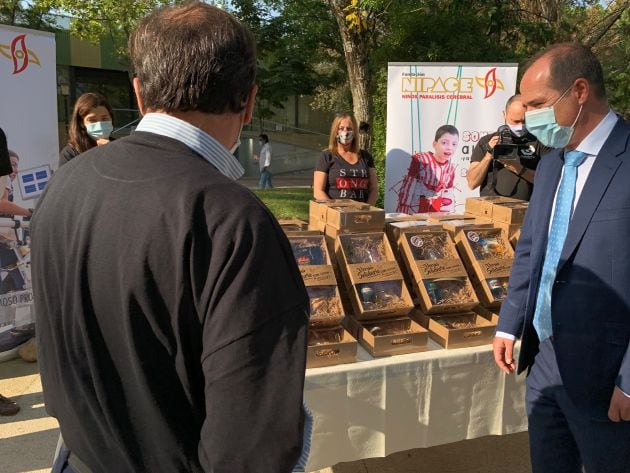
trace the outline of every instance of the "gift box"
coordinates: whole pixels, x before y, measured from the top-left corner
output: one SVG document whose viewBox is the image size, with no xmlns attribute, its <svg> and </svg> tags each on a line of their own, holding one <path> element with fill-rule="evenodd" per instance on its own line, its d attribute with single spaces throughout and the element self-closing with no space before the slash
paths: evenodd
<svg viewBox="0 0 630 473">
<path fill-rule="evenodd" d="M 501 203 L 496 203 L 492 205 L 492 221 L 508 224 L 520 224 L 523 222 L 528 206 L 527 202 L 505 202 Z"/>
<path fill-rule="evenodd" d="M 441 315 L 426 315 L 419 311 L 415 311 L 410 315 L 418 321 L 420 325 L 427 329 L 429 333 L 429 337 L 447 349 L 477 346 L 492 343 L 496 329 L 496 324 L 477 314 L 470 312 L 457 314 Z"/>
<path fill-rule="evenodd" d="M 457 234 L 455 238 L 463 262 L 467 269 L 482 305 L 491 308 L 498 307 L 507 295 L 508 280 L 514 256 L 514 252 L 506 234 L 499 228 L 470 228 Z"/>
<path fill-rule="evenodd" d="M 375 357 L 386 356 L 425 351 L 428 343 L 428 331 L 408 317 L 371 321 L 362 321 L 350 316 L 344 319 L 344 324 L 347 329 L 370 354 Z"/>
<path fill-rule="evenodd" d="M 516 233 L 520 231 L 521 225 L 520 223 L 516 224 L 512 224 L 499 222 L 494 222 L 493 225 L 494 228 L 498 228 L 504 231 L 511 243 Z"/>
<path fill-rule="evenodd" d="M 492 218 L 493 214 L 493 204 L 500 203 L 526 203 L 523 200 L 500 196 L 483 196 L 481 197 L 467 198 L 465 204 L 465 211 L 466 213 L 478 216 Z"/>
<path fill-rule="evenodd" d="M 476 217 L 469 217 L 471 218 L 448 220 L 442 221 L 442 228 L 447 231 L 448 231 L 451 236 L 454 237 L 456 233 L 462 230 L 473 227 L 492 228 L 493 224 L 488 219 Z"/>
<path fill-rule="evenodd" d="M 339 326 L 344 316 L 344 312 L 340 298 L 337 282 L 323 236 L 288 236 L 289 241 L 309 296 L 310 304 L 310 327 L 315 328 Z"/>
<path fill-rule="evenodd" d="M 413 303 L 405 283 L 400 269 L 395 259 L 391 248 L 383 232 L 352 234 L 339 235 L 335 242 L 335 250 L 340 268 L 347 287 L 349 291 L 354 314 L 359 320 L 381 319 L 387 317 L 395 317 L 405 315 L 413 308 Z"/>
<path fill-rule="evenodd" d="M 333 205 L 338 206 L 350 206 L 360 204 L 358 202 L 346 199 L 335 199 L 331 200 L 311 200 L 309 203 L 309 223 L 308 230 L 316 230 L 324 233 L 326 224 L 327 212 L 328 207 Z"/>
<path fill-rule="evenodd" d="M 308 336 L 308 342 L 306 368 L 314 368 L 356 362 L 357 349 L 358 343 L 354 337 L 340 326 L 333 328 L 317 330 L 313 329 L 309 329 Z"/>
<path fill-rule="evenodd" d="M 417 213 L 415 214 L 398 213 L 385 213 L 385 223 L 399 222 L 408 221 L 420 221 L 425 220 L 428 218 L 422 214 Z"/>
<path fill-rule="evenodd" d="M 422 309 L 426 313 L 462 312 L 476 306 L 479 302 L 464 266 L 460 258 L 450 235 L 443 230 L 407 232 L 402 234 L 399 240 L 399 247 L 402 260 L 412 280 L 412 287 Z"/>
<path fill-rule="evenodd" d="M 304 231 L 308 230 L 308 223 L 302 220 L 298 219 L 278 219 L 278 222 L 282 229 L 285 233 L 290 232 L 297 232 Z"/>
<path fill-rule="evenodd" d="M 340 230 L 349 230 L 358 232 L 373 231 L 382 231 L 385 223 L 385 214 L 384 210 L 365 204 L 357 204 L 353 205 L 345 205 L 341 206 L 337 205 L 329 206 L 326 213 L 326 224 Z"/>
<path fill-rule="evenodd" d="M 434 230 L 438 230 L 442 228 L 440 223 L 436 222 L 430 222 L 426 220 L 417 220 L 413 221 L 408 221 L 392 222 L 385 225 L 386 233 L 390 242 L 394 247 L 397 243 L 402 233 L 409 231 L 430 229 Z"/>
</svg>

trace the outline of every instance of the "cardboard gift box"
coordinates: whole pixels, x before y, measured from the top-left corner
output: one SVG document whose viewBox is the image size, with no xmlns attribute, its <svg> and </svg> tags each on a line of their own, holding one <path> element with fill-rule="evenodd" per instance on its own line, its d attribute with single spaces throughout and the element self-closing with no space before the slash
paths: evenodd
<svg viewBox="0 0 630 473">
<path fill-rule="evenodd" d="M 360 321 L 350 316 L 343 320 L 346 328 L 372 356 L 377 357 L 426 351 L 428 342 L 428 331 L 417 323 L 408 317 L 373 321 Z"/>
<path fill-rule="evenodd" d="M 309 329 L 308 336 L 307 359 L 306 368 L 314 368 L 356 362 L 357 349 L 358 343 L 354 337 L 340 326 L 333 328 L 317 330 Z"/>
<path fill-rule="evenodd" d="M 425 220 L 428 218 L 422 214 L 417 213 L 415 214 L 398 213 L 385 213 L 385 223 L 395 222 L 412 221 L 416 221 Z"/>
<path fill-rule="evenodd" d="M 527 202 L 505 202 L 501 203 L 492 204 L 492 221 L 508 224 L 520 224 L 523 222 L 528 206 Z"/>
<path fill-rule="evenodd" d="M 510 241 L 511 242 L 516 233 L 520 231 L 521 225 L 520 223 L 516 224 L 512 224 L 499 222 L 494 222 L 492 227 L 498 228 L 504 231 Z"/>
<path fill-rule="evenodd" d="M 458 249 L 482 304 L 491 308 L 498 307 L 507 295 L 507 288 L 509 276 L 514 257 L 514 251 L 505 233 L 499 228 L 470 228 L 457 234 L 455 238 Z"/>
<path fill-rule="evenodd" d="M 457 314 L 441 315 L 435 315 L 429 316 L 419 311 L 415 311 L 410 315 L 427 329 L 431 338 L 442 346 L 447 349 L 477 346 L 492 343 L 496 329 L 496 324 L 477 314 L 470 312 Z"/>
<path fill-rule="evenodd" d="M 344 312 L 337 286 L 337 282 L 323 236 L 288 236 L 289 241 L 309 296 L 310 304 L 310 324 L 311 328 L 331 327 L 338 326 L 344 317 Z"/>
<path fill-rule="evenodd" d="M 480 197 L 467 198 L 465 204 L 465 212 L 468 214 L 472 214 L 478 216 L 492 218 L 493 214 L 493 204 L 498 203 L 507 203 L 511 202 L 516 203 L 526 203 L 526 201 L 509 197 L 497 196 L 484 196 Z"/>
<path fill-rule="evenodd" d="M 413 307 L 413 302 L 403 279 L 403 275 L 395 259 L 388 241 L 383 232 L 340 235 L 335 242 L 335 250 L 339 266 L 349 292 L 353 308 L 354 315 L 361 320 L 379 319 L 406 315 Z"/>
<path fill-rule="evenodd" d="M 355 203 L 355 205 L 335 205 L 327 207 L 326 218 L 326 224 L 337 229 L 351 230 L 356 232 L 373 231 L 382 231 L 385 223 L 385 210 L 365 204 L 361 204 Z"/>
<path fill-rule="evenodd" d="M 456 233 L 462 230 L 473 227 L 492 228 L 493 224 L 488 220 L 484 218 L 470 217 L 471 218 L 448 220 L 442 221 L 442 228 L 450 233 L 451 236 L 454 237 Z"/>
<path fill-rule="evenodd" d="M 510 238 L 510 242 L 515 250 L 516 248 L 521 234 L 521 230 L 519 227 Z"/>
<path fill-rule="evenodd" d="M 444 229 L 435 231 L 417 231 L 404 233 L 399 240 L 399 247 L 404 264 L 413 281 L 412 287 L 414 294 L 418 297 L 420 306 L 425 313 L 459 312 L 468 310 L 480 303 L 477 297 L 450 235 Z"/>
<path fill-rule="evenodd" d="M 430 222 L 426 220 L 417 220 L 413 221 L 408 221 L 392 222 L 385 225 L 386 233 L 391 244 L 396 246 L 401 234 L 408 231 L 422 230 L 429 229 L 438 230 L 442 228 L 441 224 L 437 222 Z"/>
<path fill-rule="evenodd" d="M 485 318 L 491 322 L 495 324 L 498 324 L 499 316 L 498 312 L 494 311 L 492 311 L 480 305 L 474 308 L 473 311 L 477 314 Z"/>
<path fill-rule="evenodd" d="M 293 232 L 306 231 L 308 228 L 308 223 L 302 220 L 298 219 L 278 219 L 278 222 L 284 232 Z"/>
<path fill-rule="evenodd" d="M 432 222 L 439 222 L 451 220 L 457 220 L 469 218 L 471 216 L 460 213 L 444 212 L 427 212 L 429 213 L 424 213 L 418 214 L 425 217 Z"/>
<path fill-rule="evenodd" d="M 320 231 L 324 233 L 326 224 L 327 212 L 328 207 L 333 205 L 340 206 L 350 206 L 360 204 L 360 203 L 352 200 L 344 199 L 335 199 L 331 200 L 309 200 L 309 224 L 308 229 Z"/>
</svg>

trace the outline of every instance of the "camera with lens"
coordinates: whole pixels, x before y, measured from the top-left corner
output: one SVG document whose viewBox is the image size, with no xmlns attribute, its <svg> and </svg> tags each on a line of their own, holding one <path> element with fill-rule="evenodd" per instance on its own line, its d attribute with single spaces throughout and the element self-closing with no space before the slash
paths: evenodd
<svg viewBox="0 0 630 473">
<path fill-rule="evenodd" d="M 512 160 L 518 160 L 520 156 L 532 154 L 531 153 L 529 142 L 532 140 L 528 135 L 528 133 L 521 137 L 514 136 L 507 125 L 502 125 L 497 131 L 499 138 L 499 140 L 492 150 L 493 159 Z"/>
</svg>

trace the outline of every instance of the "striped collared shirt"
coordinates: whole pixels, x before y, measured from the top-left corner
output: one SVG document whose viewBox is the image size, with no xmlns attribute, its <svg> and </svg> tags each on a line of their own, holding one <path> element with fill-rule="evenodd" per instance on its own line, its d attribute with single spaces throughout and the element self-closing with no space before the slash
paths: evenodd
<svg viewBox="0 0 630 473">
<path fill-rule="evenodd" d="M 148 113 L 142 118 L 135 131 L 148 132 L 178 140 L 200 155 L 224 175 L 234 180 L 240 178 L 244 173 L 244 169 L 237 160 L 222 144 L 202 130 L 185 121 L 163 113 Z"/>
</svg>

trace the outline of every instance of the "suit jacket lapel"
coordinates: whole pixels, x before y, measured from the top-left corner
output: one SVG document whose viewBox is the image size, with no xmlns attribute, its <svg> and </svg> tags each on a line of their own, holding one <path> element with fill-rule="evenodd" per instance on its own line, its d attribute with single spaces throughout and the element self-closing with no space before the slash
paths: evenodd
<svg viewBox="0 0 630 473">
<path fill-rule="evenodd" d="M 621 163 L 620 155 L 625 151 L 628 134 L 627 124 L 620 118 L 595 160 L 576 206 L 569 226 L 567 235 L 558 266 L 558 274 L 566 262 L 571 256 L 581 239 L 591 219 L 609 184 Z"/>
</svg>

